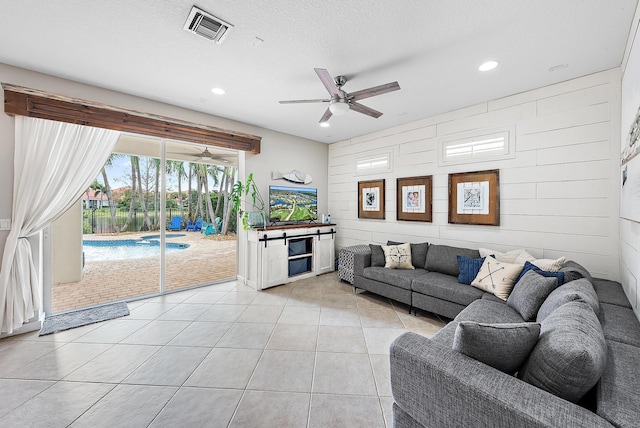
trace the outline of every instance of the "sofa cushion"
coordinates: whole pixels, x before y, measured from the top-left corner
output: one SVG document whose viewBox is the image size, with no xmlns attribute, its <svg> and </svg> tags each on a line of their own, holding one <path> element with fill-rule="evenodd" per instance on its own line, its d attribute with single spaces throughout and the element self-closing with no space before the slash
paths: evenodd
<svg viewBox="0 0 640 428">
<path fill-rule="evenodd" d="M 423 275 L 416 277 L 412 284 L 412 289 L 414 292 L 435 297 L 444 300 L 457 303 L 463 305 L 467 305 L 476 300 L 482 297 L 483 292 L 473 287 L 463 284 L 457 283 L 457 277 L 436 272 L 426 272 L 422 269 Z"/>
<path fill-rule="evenodd" d="M 426 258 L 429 247 L 428 241 L 423 243 L 410 243 L 411 255 L 411 261 L 412 265 L 416 268 L 423 269 L 425 268 Z M 397 245 L 402 244 L 401 242 L 389 241 L 388 240 L 387 245 Z"/>
<path fill-rule="evenodd" d="M 511 374 L 517 371 L 527 358 L 538 340 L 540 332 L 540 323 L 503 323 L 495 324 L 479 323 L 468 321 L 460 321 L 455 332 L 452 348 L 474 359 L 491 366 L 503 372 Z"/>
<path fill-rule="evenodd" d="M 484 299 L 479 299 L 470 304 L 457 315 L 455 321 L 469 321 L 493 324 L 496 323 L 523 323 L 524 321 L 518 312 L 504 303 L 503 301 L 497 302 Z"/>
<path fill-rule="evenodd" d="M 525 321 L 531 321 L 535 319 L 539 309 L 549 295 L 557 286 L 557 279 L 554 277 L 546 277 L 530 269 L 515 285 L 507 300 L 507 305 L 518 311 Z"/>
<path fill-rule="evenodd" d="M 536 320 L 540 323 L 557 308 L 570 301 L 581 300 L 588 303 L 592 308 L 595 314 L 599 314 L 599 301 L 594 289 L 590 282 L 584 278 L 566 283 L 552 291 L 540 308 Z"/>
<path fill-rule="evenodd" d="M 614 281 L 598 279 L 595 279 L 591 282 L 598 297 L 599 303 L 604 303 L 611 304 L 628 308 L 632 307 L 620 283 Z"/>
<path fill-rule="evenodd" d="M 543 270 L 538 267 L 532 263 L 527 260 L 524 264 L 522 271 L 516 281 L 516 284 L 528 271 L 532 270 L 541 275 L 547 277 L 552 277 L 557 279 L 557 286 L 561 285 L 565 282 L 564 279 L 564 272 L 556 271 L 549 271 Z"/>
<path fill-rule="evenodd" d="M 375 266 L 377 267 L 369 267 L 364 269 L 363 274 L 364 277 L 370 279 L 399 287 L 407 290 L 411 290 L 411 285 L 413 280 L 418 277 L 425 274 L 425 270 L 417 269 L 410 270 L 404 269 L 387 269 L 383 267 Z"/>
<path fill-rule="evenodd" d="M 512 250 L 506 252 L 502 252 L 485 248 L 479 248 L 479 252 L 481 257 L 493 256 L 496 260 L 507 263 L 514 264 L 518 264 L 523 265 L 526 261 L 530 261 L 536 258 L 529 254 L 525 248 Z"/>
<path fill-rule="evenodd" d="M 484 299 L 502 303 L 504 304 L 505 303 L 504 300 L 501 299 L 490 293 L 486 292 L 484 292 L 483 296 L 482 294 L 482 299 Z"/>
<path fill-rule="evenodd" d="M 586 268 L 574 261 L 570 260 L 565 262 L 559 271 L 565 273 L 565 282 L 569 282 L 576 279 L 585 278 L 593 284 L 594 281 L 591 275 Z"/>
<path fill-rule="evenodd" d="M 559 307 L 542 321 L 540 337 L 538 342 L 518 375 L 522 380 L 567 400 L 575 403 L 593 387 L 601 377 L 605 367 L 607 354 L 607 347 L 600 323 L 589 304 L 582 301 L 572 301 Z"/>
<path fill-rule="evenodd" d="M 608 348 L 607 365 L 598 386 L 597 395 L 597 414 L 604 418 L 617 427 L 636 427 L 640 419 L 640 388 L 638 388 L 638 380 L 640 376 L 640 348 L 612 341 L 607 341 Z"/>
<path fill-rule="evenodd" d="M 464 256 L 457 256 L 460 273 L 458 276 L 458 282 L 462 284 L 470 285 L 477 275 L 485 259 L 484 257 L 474 259 Z"/>
<path fill-rule="evenodd" d="M 565 257 L 561 257 L 557 259 L 537 259 L 530 262 L 535 265 L 541 269 L 548 271 L 559 271 L 563 266 L 565 262 Z"/>
<path fill-rule="evenodd" d="M 382 246 L 385 257 L 385 268 L 394 269 L 415 269 L 411 263 L 411 251 L 410 244 L 406 242 L 406 244 Z"/>
<path fill-rule="evenodd" d="M 452 348 L 453 342 L 455 335 L 458 323 L 460 322 L 453 320 L 447 324 L 430 339 L 431 340 L 445 348 Z"/>
<path fill-rule="evenodd" d="M 443 245 L 430 245 L 427 254 L 425 268 L 430 271 L 442 273 L 458 277 L 460 272 L 456 256 L 460 255 L 472 258 L 480 258 L 479 251 L 470 249 L 454 247 Z"/>
<path fill-rule="evenodd" d="M 384 252 L 381 245 L 372 244 L 368 244 L 371 250 L 371 266 L 379 266 L 383 267 L 385 264 L 385 259 Z"/>
<path fill-rule="evenodd" d="M 614 341 L 628 344 L 633 346 L 640 347 L 640 323 L 636 317 L 632 309 L 610 304 L 602 303 L 600 305 L 599 319 L 606 339 Z"/>
<path fill-rule="evenodd" d="M 471 284 L 473 286 L 493 294 L 506 301 L 516 280 L 522 269 L 522 266 L 498 261 L 492 257 L 488 256 L 485 260 L 478 274 Z"/>
</svg>

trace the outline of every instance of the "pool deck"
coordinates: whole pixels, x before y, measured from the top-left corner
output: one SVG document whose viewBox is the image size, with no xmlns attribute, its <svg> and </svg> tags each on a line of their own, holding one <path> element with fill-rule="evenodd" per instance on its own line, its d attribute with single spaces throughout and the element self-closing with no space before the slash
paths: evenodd
<svg viewBox="0 0 640 428">
<path fill-rule="evenodd" d="M 155 293 L 159 292 L 160 282 L 160 266 L 158 257 L 118 260 L 85 262 L 82 279 L 78 282 L 52 285 L 52 309 L 53 313 Z M 190 232 L 180 231 L 186 236 L 170 238 L 166 242 L 185 243 L 190 245 L 188 249 L 166 253 L 166 290 L 174 290 L 195 285 L 207 284 L 236 278 L 236 236 L 223 237 L 214 235 L 208 237 L 198 232 Z M 143 233 L 112 235 L 84 235 L 83 239 L 98 240 L 135 239 L 155 234 L 158 232 L 147 232 Z"/>
</svg>

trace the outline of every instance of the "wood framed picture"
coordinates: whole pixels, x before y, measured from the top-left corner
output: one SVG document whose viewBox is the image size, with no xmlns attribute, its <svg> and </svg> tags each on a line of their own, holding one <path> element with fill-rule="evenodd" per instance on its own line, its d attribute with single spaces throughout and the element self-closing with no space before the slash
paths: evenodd
<svg viewBox="0 0 640 428">
<path fill-rule="evenodd" d="M 454 224 L 493 225 L 500 225 L 499 196 L 499 170 L 486 170 L 482 171 L 449 174 L 448 179 L 449 200 L 448 213 L 448 222 Z"/>
<path fill-rule="evenodd" d="M 385 197 L 384 193 L 385 179 L 379 180 L 371 180 L 358 182 L 358 218 L 371 219 L 385 219 L 385 206 L 384 208 Z"/>
<path fill-rule="evenodd" d="M 418 177 L 397 178 L 397 220 L 410 221 L 432 222 L 432 176 L 422 176 Z"/>
</svg>

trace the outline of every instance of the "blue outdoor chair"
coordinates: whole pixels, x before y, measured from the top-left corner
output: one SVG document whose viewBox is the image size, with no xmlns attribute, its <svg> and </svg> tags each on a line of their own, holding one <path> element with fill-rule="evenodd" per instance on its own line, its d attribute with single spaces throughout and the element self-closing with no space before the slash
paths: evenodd
<svg viewBox="0 0 640 428">
<path fill-rule="evenodd" d="M 167 227 L 169 231 L 180 231 L 182 228 L 182 217 L 180 216 L 173 216 L 170 222 L 167 223 Z"/>
<path fill-rule="evenodd" d="M 221 221 L 220 217 L 216 217 L 215 219 L 215 223 L 204 223 L 201 232 L 204 231 L 205 235 L 208 236 L 212 234 L 217 234 L 221 233 L 222 219 Z"/>
<path fill-rule="evenodd" d="M 198 218 L 196 222 L 190 222 L 192 221 L 187 222 L 186 230 L 189 231 L 200 231 L 202 228 L 203 220 L 202 218 Z"/>
</svg>

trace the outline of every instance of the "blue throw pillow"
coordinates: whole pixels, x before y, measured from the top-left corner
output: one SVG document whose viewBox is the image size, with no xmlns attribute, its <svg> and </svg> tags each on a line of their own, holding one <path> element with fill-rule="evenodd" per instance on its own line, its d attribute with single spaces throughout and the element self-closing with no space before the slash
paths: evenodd
<svg viewBox="0 0 640 428">
<path fill-rule="evenodd" d="M 526 261 L 522 271 L 518 278 L 517 277 L 516 284 L 522 278 L 527 271 L 532 270 L 541 275 L 547 277 L 553 277 L 557 278 L 557 286 L 563 285 L 564 281 L 564 272 L 559 272 L 545 271 L 533 264 L 528 261 Z"/>
<path fill-rule="evenodd" d="M 459 283 L 470 285 L 477 275 L 483 264 L 485 259 L 484 257 L 480 258 L 471 258 L 464 256 L 456 256 L 458 262 L 460 274 L 459 273 L 458 279 Z"/>
</svg>

